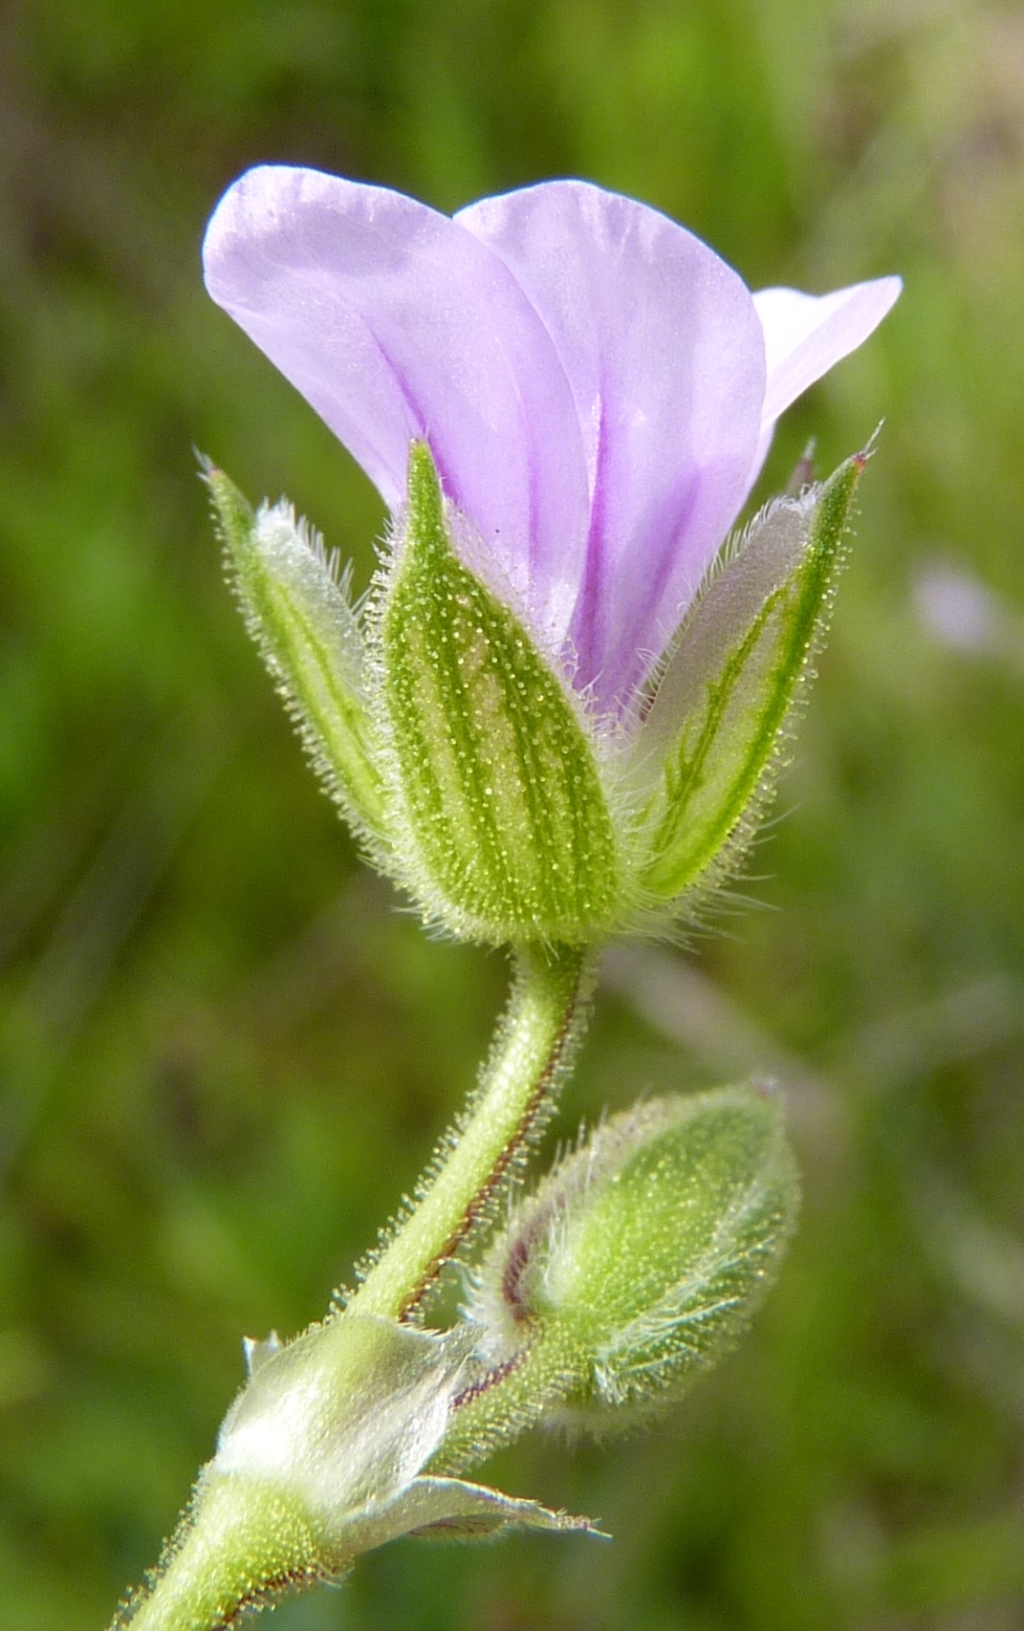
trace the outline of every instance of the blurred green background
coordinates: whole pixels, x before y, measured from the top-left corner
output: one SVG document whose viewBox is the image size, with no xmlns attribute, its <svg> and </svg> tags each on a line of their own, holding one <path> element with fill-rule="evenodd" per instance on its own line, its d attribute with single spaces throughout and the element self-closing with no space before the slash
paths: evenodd
<svg viewBox="0 0 1024 1631">
<path fill-rule="evenodd" d="M 829 468 L 887 419 L 828 647 L 773 821 L 719 929 L 689 951 L 616 952 L 558 1134 L 645 1091 L 692 1087 L 765 1067 L 786 1082 L 807 1186 L 804 1222 L 783 1277 L 745 1346 L 653 1434 L 596 1448 L 534 1437 L 492 1470 L 504 1487 L 600 1516 L 615 1543 L 527 1536 L 476 1550 L 402 1542 L 364 1561 L 350 1582 L 282 1609 L 280 1631 L 897 1631 L 1007 1631 L 1024 1626 L 1024 330 L 1024 11 L 977 0 L 7 0 L 0 16 L 0 1626 L 16 1631 L 97 1631 L 158 1552 L 241 1375 L 240 1339 L 314 1319 L 414 1177 L 473 1075 L 504 992 L 502 958 L 431 941 L 364 870 L 308 771 L 224 587 L 191 448 L 213 455 L 255 497 L 286 492 L 368 580 L 383 516 L 375 494 L 315 417 L 202 293 L 196 257 L 205 219 L 225 184 L 256 160 L 303 162 L 405 189 L 444 209 L 545 176 L 576 173 L 641 197 L 695 228 L 757 285 L 789 281 L 814 291 L 897 270 L 907 291 L 881 332 L 786 418 L 763 487 L 780 486 L 810 433 Z"/>
</svg>

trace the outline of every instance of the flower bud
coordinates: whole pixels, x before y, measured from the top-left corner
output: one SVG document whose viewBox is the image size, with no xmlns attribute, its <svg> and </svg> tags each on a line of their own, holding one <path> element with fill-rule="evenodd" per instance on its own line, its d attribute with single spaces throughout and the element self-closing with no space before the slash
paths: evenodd
<svg viewBox="0 0 1024 1631">
<path fill-rule="evenodd" d="M 520 1207 L 480 1269 L 468 1315 L 481 1327 L 481 1346 L 491 1361 L 496 1384 L 473 1400 L 446 1435 L 445 1452 L 452 1457 L 477 1434 L 492 1446 L 541 1415 L 556 1411 L 562 1418 L 602 1430 L 624 1424 L 674 1398 L 735 1343 L 773 1280 L 795 1223 L 799 1185 L 778 1099 L 762 1089 L 729 1088 L 694 1096 L 652 1100 L 608 1121 L 550 1174 L 533 1198 Z"/>
</svg>

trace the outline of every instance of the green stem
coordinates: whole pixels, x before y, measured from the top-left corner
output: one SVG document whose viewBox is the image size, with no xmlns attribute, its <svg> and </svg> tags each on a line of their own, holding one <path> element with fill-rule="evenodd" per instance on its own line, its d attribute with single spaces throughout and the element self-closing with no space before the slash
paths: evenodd
<svg viewBox="0 0 1024 1631">
<path fill-rule="evenodd" d="M 566 1074 L 583 1029 L 586 1006 L 596 971 L 596 956 L 583 947 L 527 947 L 516 952 L 516 976 L 507 1009 L 469 1109 L 442 1142 L 434 1163 L 419 1187 L 419 1200 L 370 1269 L 348 1307 L 361 1314 L 409 1318 L 444 1266 L 479 1221 L 491 1214 L 498 1193 L 549 1113 L 554 1091 Z"/>
<path fill-rule="evenodd" d="M 328 1574 L 321 1562 L 322 1543 L 307 1515 L 287 1491 L 273 1489 L 254 1480 L 210 1476 L 208 1469 L 201 1477 L 191 1505 L 166 1553 L 160 1575 L 148 1596 L 136 1606 L 130 1605 L 116 1616 L 110 1631 L 220 1631 L 224 1631 L 249 1610 L 270 1605 L 289 1592 L 320 1582 Z"/>
<path fill-rule="evenodd" d="M 475 1095 L 462 1118 L 444 1141 L 420 1188 L 419 1199 L 365 1277 L 346 1312 L 409 1320 L 443 1268 L 477 1224 L 489 1216 L 530 1140 L 542 1126 L 580 1038 L 597 957 L 581 947 L 530 947 L 516 952 L 516 974 L 510 999 Z M 339 1563 L 330 1538 L 285 1479 L 279 1487 L 261 1478 L 219 1473 L 215 1461 L 202 1474 L 192 1502 L 149 1593 L 118 1614 L 113 1631 L 130 1626 L 131 1631 L 225 1631 L 245 1612 L 338 1571 Z"/>
</svg>

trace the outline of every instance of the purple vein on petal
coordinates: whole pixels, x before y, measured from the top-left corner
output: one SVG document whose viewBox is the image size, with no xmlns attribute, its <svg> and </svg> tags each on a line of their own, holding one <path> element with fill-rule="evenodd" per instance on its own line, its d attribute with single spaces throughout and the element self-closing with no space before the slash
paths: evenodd
<svg viewBox="0 0 1024 1631">
<path fill-rule="evenodd" d="M 606 612 L 605 602 L 607 593 L 605 549 L 606 485 L 608 445 L 604 383 L 602 378 L 598 384 L 597 404 L 598 422 L 594 462 L 594 478 L 583 580 L 572 623 L 572 641 L 578 664 L 575 681 L 580 690 L 595 685 L 600 677 L 594 666 L 599 639 L 598 626 L 602 612 Z"/>
<path fill-rule="evenodd" d="M 650 669 L 667 645 L 697 587 L 697 581 L 677 586 L 677 604 L 668 603 L 668 593 L 677 557 L 681 553 L 702 486 L 701 472 L 697 471 L 685 484 L 684 490 L 676 496 L 673 508 L 674 521 L 671 530 L 672 548 L 662 553 L 657 570 L 651 581 L 642 612 L 640 626 L 647 634 L 648 643 L 645 649 L 637 642 L 634 658 L 635 666 L 627 676 L 626 695 L 642 685 Z M 669 615 L 669 624 L 665 625 L 666 610 Z"/>
<path fill-rule="evenodd" d="M 391 374 L 399 395 L 409 411 L 413 427 L 411 439 L 430 440 L 429 428 L 419 403 L 409 388 L 398 364 L 382 340 L 369 326 L 364 323 L 369 341 L 380 355 Z"/>
<path fill-rule="evenodd" d="M 539 522 L 541 503 L 539 466 L 536 456 L 530 456 L 527 463 L 526 572 L 526 586 L 532 586 L 542 579 L 540 556 L 541 544 Z M 495 339 L 506 360 L 524 443 L 530 446 L 532 455 L 536 453 L 529 413 L 520 384 L 514 357 L 510 355 L 500 332 Z M 529 610 L 543 619 L 552 612 L 550 606 L 534 605 L 527 599 Z"/>
<path fill-rule="evenodd" d="M 660 505 L 661 518 L 653 517 L 647 533 L 658 537 L 660 546 L 644 564 L 636 579 L 643 591 L 631 609 L 626 639 L 618 642 L 619 668 L 603 676 L 603 686 L 609 706 L 614 703 L 619 711 L 627 711 L 651 669 L 667 645 L 697 587 L 707 562 L 694 561 L 687 581 L 679 582 L 679 561 L 688 557 L 689 531 L 701 492 L 702 480 L 700 471 L 689 472 Z"/>
<path fill-rule="evenodd" d="M 644 656 L 672 633 L 665 627 L 727 533 L 740 504 L 759 429 L 764 387 L 764 342 L 760 323 L 743 282 L 707 246 L 654 210 L 580 181 L 553 182 L 473 205 L 457 218 L 499 256 L 518 281 L 550 335 L 572 389 L 589 472 L 590 517 L 569 638 L 578 665 L 573 680 L 601 710 L 628 706 L 627 678 L 644 667 Z M 682 480 L 690 493 L 683 524 L 676 494 Z"/>
</svg>

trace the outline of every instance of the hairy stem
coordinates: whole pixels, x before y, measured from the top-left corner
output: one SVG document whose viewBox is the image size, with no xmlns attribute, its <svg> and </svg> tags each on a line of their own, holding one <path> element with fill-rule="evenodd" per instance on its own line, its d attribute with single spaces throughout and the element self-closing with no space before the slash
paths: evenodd
<svg viewBox="0 0 1024 1631">
<path fill-rule="evenodd" d="M 586 1005 L 594 980 L 596 957 L 584 947 L 522 948 L 516 954 L 516 973 L 510 1000 L 473 1100 L 450 1134 L 442 1141 L 432 1166 L 418 1188 L 418 1201 L 371 1267 L 348 1307 L 360 1313 L 408 1319 L 414 1312 L 444 1266 L 479 1221 L 489 1216 L 496 1198 L 550 1112 L 554 1091 L 567 1073 L 584 1027 Z"/>
<path fill-rule="evenodd" d="M 109 1631 L 225 1631 L 229 1631 L 244 1614 L 273 1603 L 291 1592 L 316 1584 L 328 1575 L 319 1560 L 319 1538 L 314 1527 L 288 1492 L 237 1479 L 211 1478 L 205 1473 L 200 1479 L 190 1511 L 165 1554 L 159 1574 L 148 1595 L 140 1595 L 118 1613 Z"/>
<path fill-rule="evenodd" d="M 442 1145 L 420 1187 L 418 1201 L 400 1224 L 348 1305 L 347 1313 L 409 1321 L 447 1262 L 478 1223 L 487 1218 L 552 1106 L 554 1091 L 566 1074 L 580 1036 L 596 965 L 596 955 L 582 948 L 532 947 L 518 951 L 512 993 L 474 1097 Z M 260 1477 L 221 1472 L 215 1460 L 201 1475 L 193 1500 L 150 1588 L 117 1614 L 114 1631 L 228 1631 L 243 1615 L 322 1578 L 333 1576 L 350 1563 L 289 1475 L 279 1485 Z"/>
</svg>

